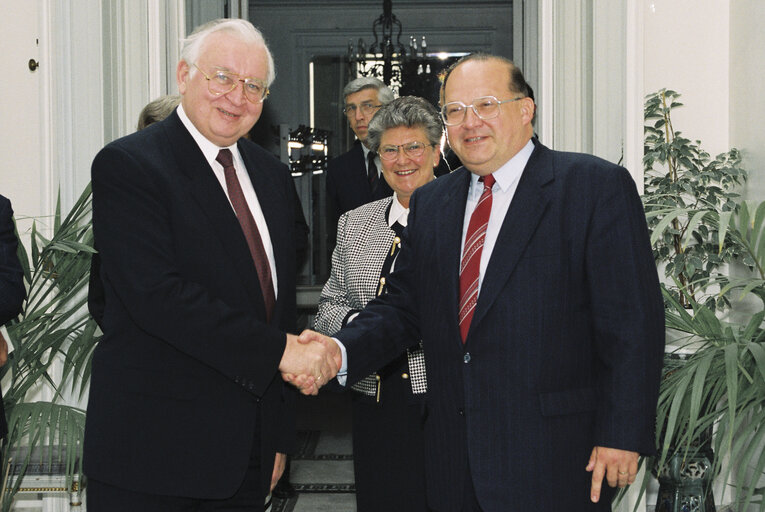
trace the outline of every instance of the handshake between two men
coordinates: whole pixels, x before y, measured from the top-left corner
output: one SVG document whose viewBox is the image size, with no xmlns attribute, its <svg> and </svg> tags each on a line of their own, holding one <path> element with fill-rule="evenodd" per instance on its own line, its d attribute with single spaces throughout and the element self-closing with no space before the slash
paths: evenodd
<svg viewBox="0 0 765 512">
<path fill-rule="evenodd" d="M 339 345 L 331 338 L 310 330 L 305 330 L 298 336 L 288 333 L 286 346 L 279 367 L 283 379 L 297 387 L 304 395 L 317 395 L 320 388 L 336 376 L 342 365 L 342 355 Z"/>
</svg>

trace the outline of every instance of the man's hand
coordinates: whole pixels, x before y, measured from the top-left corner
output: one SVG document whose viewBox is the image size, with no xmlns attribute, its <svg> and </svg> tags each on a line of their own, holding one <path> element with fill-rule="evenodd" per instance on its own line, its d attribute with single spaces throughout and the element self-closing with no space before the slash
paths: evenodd
<svg viewBox="0 0 765 512">
<path fill-rule="evenodd" d="M 638 469 L 638 452 L 595 446 L 592 452 L 586 470 L 592 472 L 591 501 L 596 504 L 599 500 L 604 475 L 610 487 L 624 487 L 634 482 Z"/>
<path fill-rule="evenodd" d="M 287 334 L 287 344 L 279 368 L 284 380 L 291 383 L 300 389 L 302 393 L 314 395 L 318 393 L 318 389 L 334 377 L 340 368 L 342 358 L 339 347 L 331 339 L 311 331 L 304 331 L 301 335 L 301 342 L 296 335 Z"/>
<path fill-rule="evenodd" d="M 270 492 L 274 489 L 281 477 L 285 469 L 286 465 L 286 455 L 282 453 L 276 452 L 275 459 L 272 473 L 272 477 L 270 487 Z"/>
<path fill-rule="evenodd" d="M 7 342 L 0 331 L 0 368 L 7 363 L 8 357 L 8 346 Z"/>
</svg>

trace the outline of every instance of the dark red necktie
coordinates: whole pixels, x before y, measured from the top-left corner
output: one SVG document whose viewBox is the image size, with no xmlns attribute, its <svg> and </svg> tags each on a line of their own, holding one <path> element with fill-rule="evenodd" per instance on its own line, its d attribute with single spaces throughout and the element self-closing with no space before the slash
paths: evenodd
<svg viewBox="0 0 765 512">
<path fill-rule="evenodd" d="M 264 298 L 267 320 L 270 321 L 275 303 L 275 295 L 270 267 L 260 234 L 244 195 L 233 164 L 232 154 L 229 149 L 221 149 L 216 159 L 223 166 L 228 196 L 234 208 L 236 215 L 246 239 L 252 258 L 256 268 Z"/>
<path fill-rule="evenodd" d="M 480 177 L 478 181 L 483 183 L 483 192 L 476 207 L 471 216 L 465 240 L 460 270 L 460 289 L 459 319 L 460 333 L 464 344 L 477 303 L 481 256 L 492 205 L 492 187 L 495 182 L 494 175 L 490 174 L 484 177 Z"/>
</svg>

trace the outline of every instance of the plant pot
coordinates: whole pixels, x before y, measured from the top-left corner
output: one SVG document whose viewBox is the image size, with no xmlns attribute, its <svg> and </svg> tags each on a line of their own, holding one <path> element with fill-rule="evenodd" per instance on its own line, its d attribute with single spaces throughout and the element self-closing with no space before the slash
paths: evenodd
<svg viewBox="0 0 765 512">
<path fill-rule="evenodd" d="M 671 457 L 666 465 L 658 471 L 658 478 L 660 486 L 655 512 L 716 512 L 712 490 L 711 470 L 713 453 L 710 448 L 684 460 L 682 454 L 676 454 Z"/>
</svg>

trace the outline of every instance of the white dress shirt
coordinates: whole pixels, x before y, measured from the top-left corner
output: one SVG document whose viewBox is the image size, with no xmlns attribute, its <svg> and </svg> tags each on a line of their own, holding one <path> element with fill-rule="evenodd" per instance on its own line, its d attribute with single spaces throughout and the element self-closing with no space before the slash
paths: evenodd
<svg viewBox="0 0 765 512">
<path fill-rule="evenodd" d="M 512 158 L 493 173 L 495 183 L 492 189 L 492 205 L 479 267 L 479 281 L 478 296 L 480 301 L 480 290 L 484 276 L 500 230 L 524 169 L 534 149 L 534 144 L 530 141 Z M 476 207 L 483 192 L 483 183 L 478 182 L 479 175 L 471 174 L 471 178 L 463 222 L 462 245 L 461 254 L 464 250 L 464 244 L 471 216 Z"/>
<path fill-rule="evenodd" d="M 241 188 L 259 232 L 270 267 L 274 290 L 275 298 L 278 296 L 277 275 L 274 255 L 267 224 L 250 178 L 236 144 L 226 147 L 232 152 L 233 162 Z M 226 196 L 230 200 L 226 184 L 223 166 L 216 159 L 220 150 L 225 148 L 219 147 L 204 137 L 201 133 L 193 124 L 184 111 L 182 105 L 178 105 L 177 110 L 180 119 L 202 151 L 212 170 L 220 184 Z M 233 203 L 231 206 L 233 211 Z"/>
<path fill-rule="evenodd" d="M 409 212 L 409 208 L 404 207 L 399 201 L 398 197 L 396 192 L 394 192 L 394 197 L 391 206 L 387 221 L 388 221 L 388 224 L 391 229 L 395 222 L 399 222 L 400 226 L 406 227 Z"/>
</svg>

